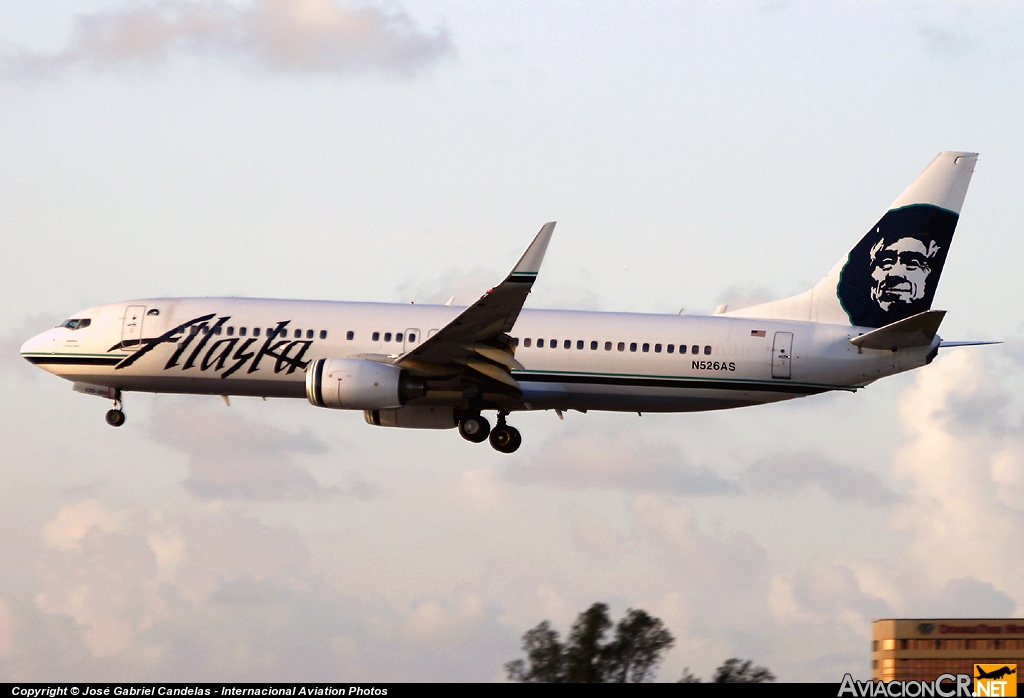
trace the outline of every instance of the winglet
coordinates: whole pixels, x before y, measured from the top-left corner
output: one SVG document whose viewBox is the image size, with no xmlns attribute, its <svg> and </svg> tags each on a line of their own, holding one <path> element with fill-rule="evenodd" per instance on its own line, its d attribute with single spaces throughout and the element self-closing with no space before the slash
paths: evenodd
<svg viewBox="0 0 1024 698">
<path fill-rule="evenodd" d="M 527 280 L 531 281 L 537 276 L 556 223 L 548 222 L 543 226 L 529 247 L 509 275 L 508 280 Z"/>
</svg>

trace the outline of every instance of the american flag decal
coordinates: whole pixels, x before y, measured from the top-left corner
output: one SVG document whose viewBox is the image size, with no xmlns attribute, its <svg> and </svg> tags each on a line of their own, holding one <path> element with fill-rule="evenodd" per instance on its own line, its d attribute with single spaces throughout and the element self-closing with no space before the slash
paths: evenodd
<svg viewBox="0 0 1024 698">
<path fill-rule="evenodd" d="M 766 335 L 766 331 L 762 330 L 751 330 L 751 336 L 754 337 L 765 337 Z"/>
</svg>

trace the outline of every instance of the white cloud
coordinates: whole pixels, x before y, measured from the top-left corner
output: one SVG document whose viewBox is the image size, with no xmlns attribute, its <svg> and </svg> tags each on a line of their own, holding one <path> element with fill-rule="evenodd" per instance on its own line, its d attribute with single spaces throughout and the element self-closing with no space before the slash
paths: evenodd
<svg viewBox="0 0 1024 698">
<path fill-rule="evenodd" d="M 78 549 L 83 538 L 94 529 L 100 531 L 110 533 L 121 531 L 125 525 L 127 511 L 111 511 L 95 499 L 89 499 L 62 508 L 56 518 L 47 523 L 43 529 L 43 542 L 48 547 L 63 551 L 70 551 Z"/>
<path fill-rule="evenodd" d="M 917 374 L 917 381 L 901 395 L 900 416 L 910 440 L 894 454 L 894 471 L 910 485 L 906 499 L 896 510 L 895 525 L 911 535 L 910 551 L 935 585 L 967 577 L 989 585 L 1016 601 L 1018 614 L 1024 606 L 1024 560 L 1017 553 L 1024 538 L 1024 506 L 1020 488 L 1024 475 L 1024 431 L 1010 426 L 1020 420 L 1010 413 L 1011 397 L 1003 386 L 1010 369 L 992 370 L 982 351 L 954 350 Z"/>
<path fill-rule="evenodd" d="M 665 492 L 680 495 L 713 495 L 737 491 L 737 486 L 707 467 L 690 464 L 675 443 L 645 441 L 634 432 L 598 433 L 591 431 L 577 430 L 554 438 L 539 448 L 536 456 L 529 463 L 512 465 L 506 471 L 506 478 L 518 483 L 550 483 L 574 490 L 593 488 L 618 490 L 625 492 Z"/>
<path fill-rule="evenodd" d="M 768 302 L 779 297 L 773 290 L 765 286 L 743 283 L 736 283 L 722 291 L 718 297 L 718 303 L 727 305 L 729 310 L 737 310 Z"/>
<path fill-rule="evenodd" d="M 185 490 L 203 500 L 223 499 L 247 501 L 287 501 L 320 500 L 336 494 L 347 494 L 363 499 L 375 496 L 377 488 L 360 480 L 353 480 L 347 492 L 321 487 L 309 472 L 292 462 L 292 456 L 303 454 L 319 455 L 327 452 L 326 445 L 307 431 L 291 433 L 270 425 L 251 421 L 238 411 L 218 405 L 215 409 L 204 401 L 182 401 L 175 404 L 162 404 L 154 418 L 153 439 L 188 455 L 190 475 L 183 483 Z"/>
<path fill-rule="evenodd" d="M 14 627 L 14 616 L 8 598 L 4 596 L 0 596 L 0 658 L 9 655 L 13 652 L 15 628 Z"/>
<path fill-rule="evenodd" d="M 346 75 L 370 71 L 407 76 L 427 68 L 455 51 L 448 35 L 442 27 L 426 33 L 404 12 L 395 6 L 388 11 L 363 2 L 344 6 L 332 0 L 256 0 L 241 4 L 217 0 L 160 0 L 143 4 L 128 4 L 118 9 L 77 16 L 65 48 L 52 52 L 7 49 L 2 67 L 8 73 L 24 77 L 56 75 L 77 67 L 97 71 L 121 67 L 154 66 L 184 55 L 201 60 L 222 57 L 249 68 L 279 71 Z"/>
<path fill-rule="evenodd" d="M 780 453 L 755 461 L 745 470 L 742 480 L 748 489 L 756 494 L 789 495 L 814 485 L 840 502 L 857 502 L 870 506 L 884 506 L 898 501 L 898 495 L 885 485 L 876 473 L 832 462 L 827 457 L 811 453 Z"/>
<path fill-rule="evenodd" d="M 683 496 L 742 495 L 788 497 L 810 487 L 816 487 L 840 502 L 852 502 L 872 506 L 887 506 L 900 499 L 875 473 L 833 462 L 823 455 L 806 452 L 780 452 L 757 460 L 735 476 L 724 476 L 707 466 L 690 464 L 678 445 L 665 441 L 649 441 L 635 431 L 599 432 L 578 429 L 555 437 L 540 447 L 538 454 L 529 463 L 518 463 L 505 469 L 505 478 L 518 483 L 551 483 L 571 490 L 604 489 L 625 492 L 651 492 Z"/>
</svg>

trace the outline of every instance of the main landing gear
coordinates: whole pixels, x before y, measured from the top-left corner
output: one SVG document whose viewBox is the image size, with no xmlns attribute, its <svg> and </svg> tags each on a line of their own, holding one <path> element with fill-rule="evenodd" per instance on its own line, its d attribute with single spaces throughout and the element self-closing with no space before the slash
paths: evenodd
<svg viewBox="0 0 1024 698">
<path fill-rule="evenodd" d="M 499 452 L 510 454 L 516 451 L 522 443 L 522 437 L 518 430 L 507 424 L 505 420 L 507 413 L 499 412 L 497 425 L 492 429 L 488 421 L 477 412 L 465 414 L 460 420 L 458 427 L 460 435 L 465 439 L 474 443 L 481 443 L 488 439 L 492 447 Z"/>
<path fill-rule="evenodd" d="M 109 410 L 105 415 L 105 419 L 108 425 L 115 427 L 120 427 L 125 423 L 126 417 L 122 409 L 121 395 L 119 390 L 114 399 L 113 409 Z"/>
</svg>

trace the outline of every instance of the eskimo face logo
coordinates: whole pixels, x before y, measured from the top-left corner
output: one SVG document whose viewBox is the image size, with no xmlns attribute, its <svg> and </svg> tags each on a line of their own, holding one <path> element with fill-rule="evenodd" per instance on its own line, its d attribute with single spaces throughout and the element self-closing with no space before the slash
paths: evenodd
<svg viewBox="0 0 1024 698">
<path fill-rule="evenodd" d="M 914 205 L 887 212 L 850 252 L 839 279 L 837 295 L 853 326 L 881 327 L 930 309 L 932 301 L 958 218 L 956 213 L 930 205 Z"/>
<path fill-rule="evenodd" d="M 890 241 L 883 236 L 870 250 L 871 276 L 874 282 L 871 288 L 871 299 L 884 311 L 888 312 L 894 303 L 909 304 L 924 298 L 927 287 L 928 277 L 932 271 L 931 262 L 939 252 L 940 246 L 933 240 L 926 243 L 913 237 L 906 237 Z"/>
</svg>

